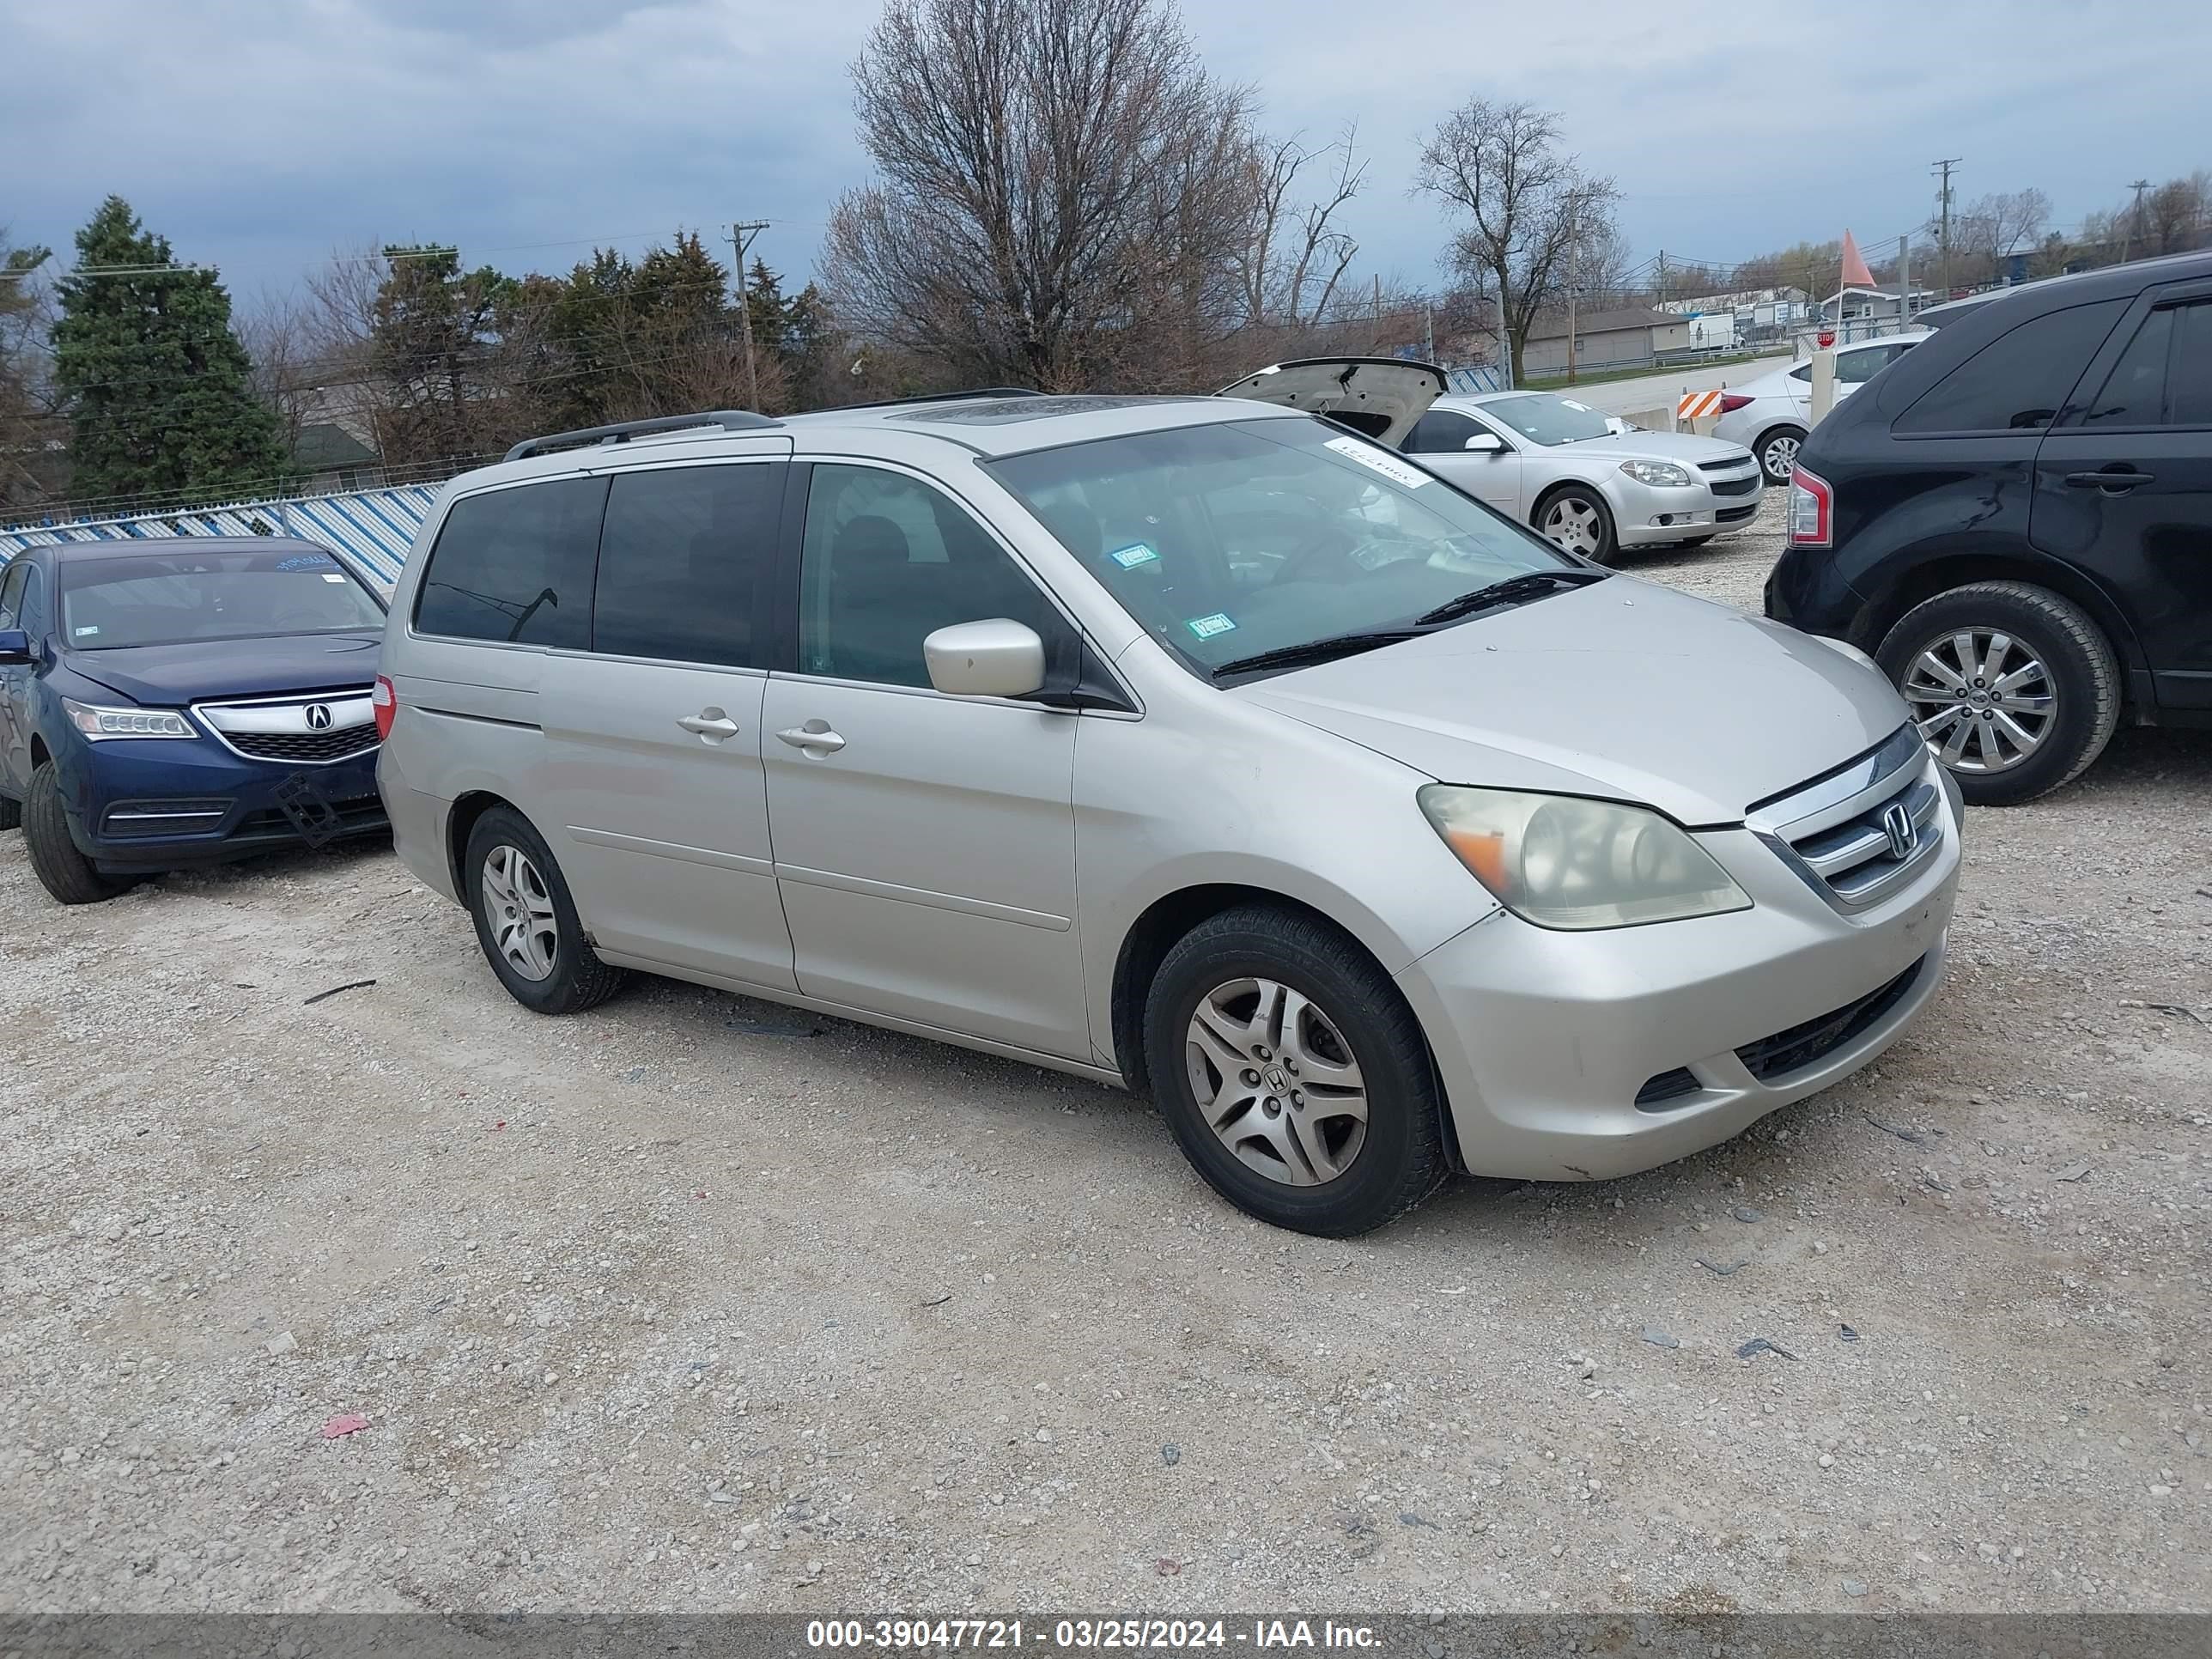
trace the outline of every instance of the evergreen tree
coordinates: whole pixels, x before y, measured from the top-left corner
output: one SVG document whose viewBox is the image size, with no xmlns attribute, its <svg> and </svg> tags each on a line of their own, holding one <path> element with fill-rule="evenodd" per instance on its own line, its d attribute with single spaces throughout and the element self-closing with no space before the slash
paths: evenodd
<svg viewBox="0 0 2212 1659">
<path fill-rule="evenodd" d="M 53 331 L 54 382 L 70 416 L 71 491 L 78 496 L 142 496 L 179 490 L 215 495 L 278 488 L 289 471 L 275 417 L 250 390 L 248 355 L 232 330 L 229 296 L 212 270 L 176 270 L 167 240 L 145 232 L 125 200 L 111 195 L 76 237 L 77 268 L 58 283 L 61 314 Z"/>
</svg>

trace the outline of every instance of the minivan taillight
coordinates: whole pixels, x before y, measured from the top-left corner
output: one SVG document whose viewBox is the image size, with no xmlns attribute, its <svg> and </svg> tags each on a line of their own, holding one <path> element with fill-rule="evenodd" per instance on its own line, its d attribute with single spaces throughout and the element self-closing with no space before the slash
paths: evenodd
<svg viewBox="0 0 2212 1659">
<path fill-rule="evenodd" d="M 380 742 L 388 739 L 394 723 L 397 710 L 396 694 L 392 684 L 389 678 L 380 674 L 376 677 L 372 689 L 371 700 L 376 732 Z"/>
<path fill-rule="evenodd" d="M 1727 393 L 1723 396 L 1720 404 L 1720 411 L 1724 414 L 1733 412 L 1757 401 L 1753 396 L 1735 393 Z"/>
<path fill-rule="evenodd" d="M 1826 481 L 1807 470 L 1801 461 L 1792 472 L 1787 517 L 1790 544 L 1799 547 L 1826 548 L 1832 545 L 1833 523 L 1833 489 Z"/>
</svg>

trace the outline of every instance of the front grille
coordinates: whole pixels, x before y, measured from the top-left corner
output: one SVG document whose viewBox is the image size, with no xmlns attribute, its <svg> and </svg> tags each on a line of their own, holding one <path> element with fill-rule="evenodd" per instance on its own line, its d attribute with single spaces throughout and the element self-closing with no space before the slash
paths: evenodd
<svg viewBox="0 0 2212 1659">
<path fill-rule="evenodd" d="M 1747 823 L 1790 868 L 1839 911 L 1867 909 L 1902 887 L 1940 848 L 1944 834 L 1943 794 L 1935 765 L 1916 727 L 1908 724 L 1877 749 L 1794 791 L 1747 809 Z"/>
<path fill-rule="evenodd" d="M 219 830 L 234 803 L 225 797 L 127 800 L 112 803 L 101 816 L 100 833 L 106 837 L 118 839 L 138 836 L 160 836 L 209 832 Z"/>
<path fill-rule="evenodd" d="M 1708 480 L 1710 490 L 1716 495 L 1730 496 L 1749 494 L 1760 488 L 1760 478 L 1756 471 L 1741 478 Z"/>
<path fill-rule="evenodd" d="M 374 724 L 349 728 L 302 732 L 257 732 L 234 731 L 222 734 L 230 746 L 238 752 L 252 758 L 310 763 L 328 763 L 349 757 L 376 747 L 379 741 Z"/>
<path fill-rule="evenodd" d="M 1697 464 L 1700 471 L 1711 473 L 1729 471 L 1755 464 L 1747 453 L 1734 458 L 1705 462 Z"/>
<path fill-rule="evenodd" d="M 1757 1081 L 1768 1084 L 1814 1064 L 1870 1030 L 1910 991 L 1926 962 L 1924 956 L 1888 982 L 1836 1010 L 1736 1049 L 1737 1055 Z"/>
<path fill-rule="evenodd" d="M 339 819 L 331 834 L 342 835 L 380 825 L 385 818 L 380 798 L 370 795 L 337 800 L 329 803 Z M 248 814 L 240 821 L 236 833 L 241 836 L 275 832 L 293 833 L 296 828 L 281 809 L 267 808 Z"/>
<path fill-rule="evenodd" d="M 1754 505 L 1735 507 L 1717 509 L 1715 514 L 1716 522 L 1723 524 L 1739 522 L 1747 520 L 1755 515 L 1758 507 Z"/>
<path fill-rule="evenodd" d="M 1698 1091 L 1702 1086 L 1693 1073 L 1686 1067 L 1678 1067 L 1653 1075 L 1639 1089 L 1634 1103 L 1638 1109 L 1646 1109 Z"/>
</svg>

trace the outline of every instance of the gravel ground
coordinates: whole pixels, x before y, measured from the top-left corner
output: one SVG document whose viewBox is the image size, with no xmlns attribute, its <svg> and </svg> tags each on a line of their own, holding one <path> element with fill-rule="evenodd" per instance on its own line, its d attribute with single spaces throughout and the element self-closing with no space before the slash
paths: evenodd
<svg viewBox="0 0 2212 1659">
<path fill-rule="evenodd" d="M 1462 1182 L 1382 1235 L 1341 1245 L 1267 1231 L 1203 1191 L 1142 1103 L 1061 1076 L 665 981 L 646 981 L 591 1016 L 538 1019 L 498 990 L 459 912 L 424 892 L 384 849 L 293 856 L 149 885 L 108 906 L 63 911 L 38 891 L 15 836 L 0 837 L 0 1609 L 757 1608 L 2155 1609 L 2212 1607 L 2206 1225 L 2212 1110 L 2212 738 L 2127 732 L 2082 785 L 2029 808 L 1972 813 L 1952 975 L 1927 1019 L 1877 1067 L 1713 1152 L 1637 1179 L 1580 1188 Z M 1774 550 L 1769 526 L 1639 572 L 1750 605 Z"/>
</svg>

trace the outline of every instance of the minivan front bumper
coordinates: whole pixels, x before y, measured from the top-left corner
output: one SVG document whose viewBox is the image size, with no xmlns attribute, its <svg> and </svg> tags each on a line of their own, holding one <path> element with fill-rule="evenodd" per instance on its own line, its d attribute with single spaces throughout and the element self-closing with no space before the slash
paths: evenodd
<svg viewBox="0 0 2212 1659">
<path fill-rule="evenodd" d="M 1701 833 L 1699 839 L 1754 900 L 1751 908 L 1723 915 L 1599 933 L 1544 930 L 1500 910 L 1414 962 L 1396 977 L 1429 1036 L 1465 1167 L 1476 1175 L 1527 1180 L 1588 1180 L 1637 1173 L 1720 1143 L 1767 1114 L 1828 1086 L 1865 1066 L 1902 1035 L 1932 998 L 1941 980 L 1959 872 L 1959 802 L 1948 787 L 1940 807 L 1944 844 L 1905 888 L 1874 908 L 1847 915 L 1823 900 L 1749 829 Z"/>
</svg>

